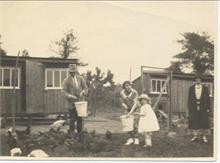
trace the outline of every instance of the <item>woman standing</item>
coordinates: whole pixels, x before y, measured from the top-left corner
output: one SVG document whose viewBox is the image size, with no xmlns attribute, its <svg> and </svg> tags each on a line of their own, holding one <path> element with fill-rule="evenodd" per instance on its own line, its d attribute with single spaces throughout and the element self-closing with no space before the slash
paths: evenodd
<svg viewBox="0 0 220 163">
<path fill-rule="evenodd" d="M 120 93 L 120 99 L 122 107 L 125 109 L 126 114 L 128 114 L 131 110 L 135 110 L 132 108 L 135 108 L 137 105 L 138 92 L 134 89 L 131 87 L 131 83 L 129 81 L 125 81 L 123 84 L 123 89 Z M 139 144 L 139 139 L 137 137 L 137 132 L 135 127 L 134 131 L 132 131 L 128 132 L 129 138 L 125 144 L 125 145 L 129 145 L 134 143 L 135 144 Z"/>
<path fill-rule="evenodd" d="M 195 78 L 195 84 L 190 87 L 189 92 L 188 102 L 189 122 L 189 130 L 190 128 L 193 132 L 193 137 L 191 140 L 191 141 L 195 141 L 199 139 L 201 137 L 203 142 L 205 143 L 209 143 L 208 142 L 207 138 L 205 134 L 206 134 L 210 127 L 209 120 L 210 109 L 211 109 L 210 99 L 209 95 L 208 88 L 203 85 L 202 84 L 202 78 L 200 75 L 196 75 Z"/>
</svg>

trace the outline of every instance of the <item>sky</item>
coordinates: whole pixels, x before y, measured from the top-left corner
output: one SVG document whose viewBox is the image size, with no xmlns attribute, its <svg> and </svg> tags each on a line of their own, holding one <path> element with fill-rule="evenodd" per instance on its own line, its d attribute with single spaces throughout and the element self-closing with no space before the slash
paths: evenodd
<svg viewBox="0 0 220 163">
<path fill-rule="evenodd" d="M 27 49 L 32 57 L 47 57 L 55 55 L 48 49 L 51 42 L 59 39 L 63 36 L 63 32 L 72 28 L 77 37 L 79 50 L 76 55 L 84 62 L 88 63 L 88 66 L 80 69 L 81 73 L 87 70 L 93 70 L 99 66 L 104 72 L 109 69 L 113 72 L 116 83 L 120 83 L 129 79 L 130 68 L 131 70 L 131 78 L 134 79 L 140 75 L 140 69 L 141 65 L 165 68 L 169 66 L 173 56 L 181 51 L 181 46 L 175 41 L 182 38 L 181 33 L 188 32 L 208 32 L 212 39 L 215 40 L 217 35 L 217 2 L 181 1 L 169 1 L 165 2 L 159 1 L 154 2 L 150 1 L 137 1 L 133 2 L 129 1 L 104 1 L 98 2 L 94 1 L 90 2 L 86 1 L 64 1 L 48 2 L 42 1 L 38 2 L 34 1 L 26 2 L 0 1 L 0 28 L 1 40 L 3 43 L 2 47 L 7 51 L 8 55 L 16 55 L 19 50 Z"/>
</svg>

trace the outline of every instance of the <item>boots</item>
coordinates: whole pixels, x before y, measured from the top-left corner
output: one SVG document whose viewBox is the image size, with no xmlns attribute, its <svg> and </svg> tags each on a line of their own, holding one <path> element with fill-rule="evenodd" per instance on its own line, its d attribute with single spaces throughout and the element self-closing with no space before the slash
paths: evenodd
<svg viewBox="0 0 220 163">
<path fill-rule="evenodd" d="M 134 140 L 131 138 L 129 138 L 125 144 L 126 145 L 130 145 L 134 143 Z"/>
<path fill-rule="evenodd" d="M 137 138 L 134 139 L 134 144 L 137 145 L 139 145 L 139 139 Z"/>
<path fill-rule="evenodd" d="M 151 147 L 152 145 L 151 135 L 147 134 L 145 134 L 145 143 L 144 147 Z"/>
<path fill-rule="evenodd" d="M 202 139 L 204 143 L 208 143 L 207 137 L 206 136 L 202 136 Z"/>
<path fill-rule="evenodd" d="M 129 138 L 125 144 L 126 145 L 131 145 L 132 144 L 139 145 L 139 139 L 137 138 Z"/>
</svg>

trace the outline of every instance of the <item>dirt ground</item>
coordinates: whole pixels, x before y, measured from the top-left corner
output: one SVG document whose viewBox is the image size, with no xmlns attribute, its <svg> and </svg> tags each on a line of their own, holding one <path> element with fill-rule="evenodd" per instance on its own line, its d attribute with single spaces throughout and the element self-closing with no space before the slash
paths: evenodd
<svg viewBox="0 0 220 163">
<path fill-rule="evenodd" d="M 120 115 L 114 112 L 104 113 L 98 112 L 95 117 L 92 116 L 85 119 L 84 126 L 89 132 L 96 130 L 96 133 L 102 136 L 108 129 L 113 133 L 112 140 L 108 142 L 104 149 L 100 152 L 82 151 L 70 151 L 65 145 L 61 145 L 53 151 L 48 151 L 48 154 L 52 157 L 142 157 L 146 158 L 153 157 L 157 157 L 161 158 L 166 157 L 166 158 L 173 157 L 213 157 L 213 140 L 212 135 L 208 136 L 209 141 L 207 144 L 200 142 L 190 142 L 191 135 L 187 134 L 184 127 L 172 128 L 177 133 L 172 137 L 167 136 L 168 131 L 165 128 L 166 124 L 161 123 L 161 130 L 154 133 L 152 138 L 153 146 L 150 150 L 143 147 L 143 136 L 139 135 L 140 145 L 135 145 L 125 146 L 124 144 L 128 138 L 127 134 L 122 132 L 122 128 L 119 117 Z M 1 129 L 0 133 L 1 135 L 1 155 L 9 155 L 5 150 L 4 146 L 8 146 L 5 139 L 6 129 Z M 44 132 L 49 130 L 49 125 L 39 125 L 32 127 L 32 133 Z M 62 131 L 66 132 L 69 126 L 65 126 Z M 24 129 L 24 126 L 17 126 L 16 129 Z"/>
</svg>

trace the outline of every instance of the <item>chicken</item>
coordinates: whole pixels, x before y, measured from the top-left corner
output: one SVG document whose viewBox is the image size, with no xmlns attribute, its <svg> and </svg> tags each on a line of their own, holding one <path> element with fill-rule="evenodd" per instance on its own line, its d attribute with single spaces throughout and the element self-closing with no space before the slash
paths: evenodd
<svg viewBox="0 0 220 163">
<path fill-rule="evenodd" d="M 10 150 L 10 156 L 21 156 L 22 152 L 20 148 L 14 148 Z"/>
<path fill-rule="evenodd" d="M 8 134 L 9 132 L 12 133 L 13 132 L 13 128 L 11 127 L 7 130 Z"/>
<path fill-rule="evenodd" d="M 84 144 L 83 144 L 77 140 L 73 139 L 66 139 L 64 145 L 65 143 L 65 147 L 66 145 L 70 151 L 79 152 L 86 150 L 85 149 L 85 148 Z"/>
<path fill-rule="evenodd" d="M 36 149 L 38 150 L 33 150 L 30 154 L 29 153 L 27 157 L 49 157 L 49 155 L 42 150 L 40 149 Z"/>
<path fill-rule="evenodd" d="M 50 126 L 52 130 L 59 131 L 61 127 L 65 125 L 66 121 L 67 120 L 58 120 L 56 121 Z"/>
<path fill-rule="evenodd" d="M 17 135 L 16 134 L 12 132 L 12 127 L 7 130 L 8 134 L 7 140 L 9 149 L 13 149 L 13 148 L 17 147 Z"/>
<path fill-rule="evenodd" d="M 99 137 L 95 137 L 89 145 L 89 148 L 91 152 L 95 153 L 100 152 L 105 148 L 107 144 L 106 140 L 102 139 L 104 138 Z"/>
<path fill-rule="evenodd" d="M 107 140 L 112 140 L 112 134 L 108 129 L 105 134 L 106 141 Z"/>
<path fill-rule="evenodd" d="M 65 141 L 66 138 L 67 140 L 68 136 L 66 133 L 59 131 L 51 131 L 47 134 L 49 134 L 49 137 L 53 137 L 56 141 L 57 144 L 63 144 Z"/>
<path fill-rule="evenodd" d="M 78 140 L 79 142 L 83 142 L 89 134 L 87 130 L 83 130 L 85 131 L 80 131 L 82 132 L 78 133 Z"/>
<path fill-rule="evenodd" d="M 94 130 L 89 134 L 93 137 L 97 136 L 96 135 L 96 130 Z"/>
<path fill-rule="evenodd" d="M 76 132 L 68 130 L 68 134 L 67 132 L 68 136 L 68 138 L 73 139 L 78 139 L 78 134 Z"/>
<path fill-rule="evenodd" d="M 41 148 L 44 148 L 49 149 L 53 151 L 58 145 L 59 141 L 57 138 L 56 139 L 53 132 L 55 131 L 50 131 L 46 133 L 44 133 L 37 138 L 37 143 L 36 145 Z"/>
<path fill-rule="evenodd" d="M 31 128 L 32 127 L 28 126 L 27 127 L 24 131 L 20 130 L 15 130 L 16 134 L 19 140 L 20 139 L 25 139 L 26 137 L 27 136 L 31 134 Z"/>
</svg>

